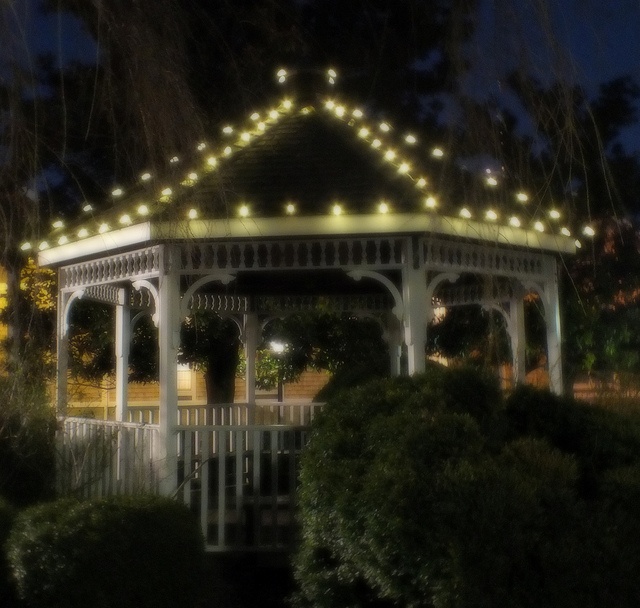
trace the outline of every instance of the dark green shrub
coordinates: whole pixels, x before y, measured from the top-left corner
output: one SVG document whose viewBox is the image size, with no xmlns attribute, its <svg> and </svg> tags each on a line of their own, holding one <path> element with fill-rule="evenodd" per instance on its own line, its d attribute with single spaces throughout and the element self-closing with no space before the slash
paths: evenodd
<svg viewBox="0 0 640 608">
<path fill-rule="evenodd" d="M 0 606 L 7 607 L 14 605 L 15 601 L 14 585 L 10 578 L 9 570 L 6 555 L 6 542 L 9 536 L 15 517 L 15 511 L 9 504 L 0 498 Z"/>
<path fill-rule="evenodd" d="M 639 596 L 640 516 L 637 507 L 640 496 L 640 449 L 633 455 L 636 433 L 634 426 L 543 391 L 517 390 L 505 408 L 493 382 L 472 371 L 434 368 L 421 377 L 380 380 L 343 393 L 329 403 L 318 419 L 309 447 L 303 455 L 300 498 L 303 541 L 294 563 L 299 589 L 296 604 L 322 608 L 388 606 L 459 608 L 492 608 L 496 606 L 591 608 L 612 605 L 635 608 Z M 586 470 L 590 470 L 596 492 L 585 492 Z"/>
<path fill-rule="evenodd" d="M 204 545 L 197 522 L 184 506 L 169 499 L 151 496 L 117 497 L 80 503 L 64 500 L 29 508 L 19 515 L 8 541 L 8 553 L 11 570 L 17 582 L 19 596 L 29 606 L 41 608 L 68 608 L 86 606 L 94 608 L 169 608 L 194 606 L 199 596 Z"/>
<path fill-rule="evenodd" d="M 48 404 L 44 391 L 37 381 L 20 378 L 0 377 L 0 495 L 16 506 L 24 506 L 53 497 L 55 462 L 55 451 L 54 442 L 56 422 L 53 410 Z"/>
</svg>

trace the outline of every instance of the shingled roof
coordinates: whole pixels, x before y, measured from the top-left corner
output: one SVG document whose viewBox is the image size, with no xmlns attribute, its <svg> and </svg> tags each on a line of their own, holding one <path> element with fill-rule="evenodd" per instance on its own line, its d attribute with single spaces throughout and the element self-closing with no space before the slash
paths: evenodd
<svg viewBox="0 0 640 608">
<path fill-rule="evenodd" d="M 123 229 L 130 226 L 211 220 L 281 218 L 286 222 L 286 216 L 324 217 L 328 215 L 417 214 L 525 231 L 573 239 L 562 210 L 533 200 L 523 184 L 516 183 L 505 173 L 483 172 L 479 174 L 466 170 L 453 154 L 429 138 L 397 130 L 390 123 L 370 119 L 361 107 L 322 94 L 300 100 L 286 98 L 251 115 L 242 126 L 225 125 L 215 142 L 197 142 L 190 152 L 169 159 L 166 173 L 158 176 L 142 173 L 138 182 L 131 186 L 114 188 L 109 201 L 98 204 L 85 202 L 83 216 L 68 224 L 58 221 L 49 237 L 38 245 L 40 251 Z M 593 234 L 587 226 L 584 234 Z"/>
</svg>

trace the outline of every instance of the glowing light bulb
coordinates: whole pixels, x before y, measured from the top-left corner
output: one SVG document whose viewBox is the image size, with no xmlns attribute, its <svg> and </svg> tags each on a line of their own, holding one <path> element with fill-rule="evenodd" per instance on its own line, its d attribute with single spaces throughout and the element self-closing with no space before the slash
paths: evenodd
<svg viewBox="0 0 640 608">
<path fill-rule="evenodd" d="M 39 250 L 41 250 L 41 251 L 49 248 L 49 245 L 47 241 L 44 241 L 39 244 Z"/>
<path fill-rule="evenodd" d="M 52 227 L 55 229 L 59 229 L 63 227 L 64 226 L 64 222 L 61 220 L 57 220 L 53 222 Z"/>
<path fill-rule="evenodd" d="M 529 200 L 529 198 L 527 194 L 523 192 L 518 192 L 516 195 L 516 200 L 517 198 L 518 202 L 525 203 Z"/>
<path fill-rule="evenodd" d="M 256 112 L 255 112 L 251 114 L 250 119 L 254 121 L 255 122 L 259 120 L 260 116 L 260 114 Z"/>
<path fill-rule="evenodd" d="M 248 132 L 243 132 L 241 135 L 241 140 L 245 142 L 249 142 L 251 138 L 251 134 Z"/>
<path fill-rule="evenodd" d="M 341 117 L 342 117 L 345 115 L 346 111 L 344 107 L 342 106 L 338 106 L 335 108 L 335 112 L 336 116 Z"/>
<path fill-rule="evenodd" d="M 332 78 L 337 78 L 337 73 L 333 68 L 329 68 L 327 71 L 327 75 Z"/>
<path fill-rule="evenodd" d="M 512 227 L 519 228 L 521 225 L 521 223 L 518 217 L 514 216 L 513 216 L 509 219 L 509 223 Z"/>
<path fill-rule="evenodd" d="M 555 209 L 551 209 L 549 212 L 549 214 L 550 218 L 556 220 L 560 218 L 562 216 L 561 215 L 559 211 Z"/>
<path fill-rule="evenodd" d="M 260 132 L 264 132 L 266 129 L 266 124 L 263 122 L 261 121 L 257 123 L 257 127 Z"/>
<path fill-rule="evenodd" d="M 576 239 L 574 242 L 575 245 L 577 249 L 580 249 L 582 246 L 582 242 L 581 244 L 580 240 Z"/>
<path fill-rule="evenodd" d="M 389 132 L 390 130 L 390 126 L 388 123 L 382 122 L 379 126 L 380 130 L 384 132 Z"/>
<path fill-rule="evenodd" d="M 248 217 L 249 215 L 249 207 L 245 204 L 243 205 L 241 205 L 239 209 L 239 215 L 244 218 Z"/>
<path fill-rule="evenodd" d="M 26 251 L 31 250 L 32 246 L 30 242 L 26 242 L 22 244 L 20 248 L 22 251 Z"/>
<path fill-rule="evenodd" d="M 425 200 L 425 206 L 430 209 L 435 209 L 437 206 L 437 199 L 433 196 L 428 196 Z"/>
<path fill-rule="evenodd" d="M 224 155 L 227 156 L 231 155 L 233 151 L 234 150 L 230 147 L 232 146 L 226 146 L 223 151 Z"/>
<path fill-rule="evenodd" d="M 330 99 L 325 102 L 325 108 L 329 110 L 333 110 L 335 107 L 335 102 L 332 100 Z"/>
<path fill-rule="evenodd" d="M 496 178 L 492 176 L 491 176 L 486 179 L 486 184 L 489 186 L 493 187 L 498 185 L 498 182 Z"/>
<path fill-rule="evenodd" d="M 361 109 L 355 108 L 352 113 L 353 117 L 358 118 L 358 119 L 363 117 L 363 112 Z"/>
<path fill-rule="evenodd" d="M 112 196 L 117 197 L 121 196 L 124 192 L 122 188 L 116 188 L 111 192 Z"/>
<path fill-rule="evenodd" d="M 561 230 L 561 234 L 567 237 L 570 237 L 571 235 L 571 234 L 570 230 L 566 227 L 562 227 Z"/>
<path fill-rule="evenodd" d="M 88 203 L 83 206 L 82 210 L 87 213 L 91 212 L 93 210 L 93 206 L 89 203 Z"/>
<path fill-rule="evenodd" d="M 137 209 L 137 213 L 142 216 L 145 216 L 149 214 L 149 209 L 147 205 L 145 204 L 140 204 Z"/>
<path fill-rule="evenodd" d="M 203 151 L 205 148 L 206 150 L 207 145 L 205 142 L 200 142 L 197 147 L 198 152 L 199 151 Z"/>
<path fill-rule="evenodd" d="M 408 163 L 404 162 L 402 162 L 399 166 L 398 168 L 398 172 L 402 174 L 404 174 L 408 173 L 410 169 L 410 165 Z"/>
<path fill-rule="evenodd" d="M 591 237 L 595 236 L 595 231 L 593 227 L 588 225 L 586 225 L 583 229 L 582 233 L 586 236 Z"/>
<path fill-rule="evenodd" d="M 391 161 L 395 159 L 396 155 L 395 151 L 391 149 L 390 149 L 385 152 L 384 157 L 386 160 Z"/>
<path fill-rule="evenodd" d="M 332 213 L 337 216 L 341 215 L 343 212 L 342 208 L 340 204 L 337 203 L 333 205 L 332 209 Z"/>
<path fill-rule="evenodd" d="M 119 222 L 124 225 L 127 225 L 132 223 L 131 217 L 127 214 L 124 214 L 119 218 Z"/>
<path fill-rule="evenodd" d="M 211 156 L 207 158 L 207 165 L 213 168 L 214 167 L 216 167 L 218 162 L 216 158 L 212 156 Z"/>
<path fill-rule="evenodd" d="M 234 131 L 233 127 L 229 125 L 226 126 L 222 128 L 222 132 L 226 135 L 229 135 L 233 133 Z"/>
<path fill-rule="evenodd" d="M 148 181 L 150 180 L 152 176 L 151 173 L 147 172 L 144 172 L 140 177 L 141 181 Z"/>
<path fill-rule="evenodd" d="M 192 220 L 197 219 L 198 215 L 198 211 L 195 209 L 193 208 L 188 211 L 188 218 Z"/>
<path fill-rule="evenodd" d="M 292 108 L 293 104 L 291 100 L 287 99 L 285 99 L 284 101 L 283 99 L 282 106 L 285 108 L 283 109 L 289 110 Z"/>
<path fill-rule="evenodd" d="M 367 127 L 362 127 L 358 132 L 359 137 L 364 138 L 366 138 L 370 133 L 369 129 L 365 128 Z"/>
<path fill-rule="evenodd" d="M 86 228 L 82 228 L 77 232 L 77 236 L 80 238 L 86 238 L 88 235 L 88 231 Z"/>
<path fill-rule="evenodd" d="M 58 239 L 58 244 L 61 245 L 68 243 L 68 237 L 64 235 Z"/>
<path fill-rule="evenodd" d="M 493 210 L 491 209 L 487 210 L 487 211 L 485 215 L 486 219 L 491 221 L 495 221 L 499 218 L 498 217 L 497 213 Z"/>
<path fill-rule="evenodd" d="M 190 172 L 187 177 L 190 181 L 194 182 L 198 180 L 198 174 L 195 172 Z"/>
<path fill-rule="evenodd" d="M 372 147 L 377 149 L 381 147 L 382 143 L 379 139 L 375 138 L 371 143 L 371 145 Z"/>
<path fill-rule="evenodd" d="M 169 187 L 165 188 L 161 191 L 162 198 L 163 197 L 170 197 L 172 194 L 172 189 Z"/>
<path fill-rule="evenodd" d="M 109 231 L 110 228 L 108 224 L 106 223 L 102 223 L 99 227 L 98 232 L 101 234 L 103 234 Z"/>
<path fill-rule="evenodd" d="M 378 206 L 378 211 L 382 214 L 386 214 L 388 213 L 390 209 L 388 203 L 384 201 L 381 201 Z"/>
<path fill-rule="evenodd" d="M 293 203 L 288 203 L 285 208 L 286 213 L 290 215 L 294 214 L 296 210 L 295 204 Z"/>
<path fill-rule="evenodd" d="M 442 149 L 437 147 L 432 150 L 432 156 L 436 158 L 442 158 L 444 155 L 444 153 Z"/>
<path fill-rule="evenodd" d="M 416 182 L 416 186 L 420 188 L 422 188 L 426 186 L 427 185 L 427 181 L 424 177 L 420 177 Z"/>
<path fill-rule="evenodd" d="M 536 221 L 534 224 L 534 229 L 539 232 L 544 232 L 545 228 L 543 223 L 540 221 Z"/>
<path fill-rule="evenodd" d="M 459 211 L 460 216 L 466 219 L 470 219 L 472 216 L 470 210 L 465 207 L 464 207 Z"/>
<path fill-rule="evenodd" d="M 407 134 L 405 137 L 405 142 L 411 145 L 413 145 L 417 143 L 417 139 L 414 135 L 410 134 Z"/>
<path fill-rule="evenodd" d="M 284 69 L 279 69 L 276 74 L 279 83 L 283 83 L 286 81 L 287 77 L 287 71 Z"/>
<path fill-rule="evenodd" d="M 179 162 L 179 158 L 178 156 L 174 156 L 170 158 L 169 162 L 172 164 L 178 163 Z"/>
</svg>

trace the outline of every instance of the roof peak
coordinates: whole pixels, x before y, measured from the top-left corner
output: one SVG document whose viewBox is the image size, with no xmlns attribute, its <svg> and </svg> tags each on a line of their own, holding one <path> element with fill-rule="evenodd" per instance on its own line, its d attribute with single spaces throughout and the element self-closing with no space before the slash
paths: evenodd
<svg viewBox="0 0 640 608">
<path fill-rule="evenodd" d="M 328 94 L 333 93 L 338 76 L 337 72 L 334 68 L 320 69 L 304 68 L 292 70 L 281 68 L 276 71 L 276 77 L 285 92 L 289 93 L 296 98 L 299 104 L 313 104 L 317 102 Z"/>
</svg>

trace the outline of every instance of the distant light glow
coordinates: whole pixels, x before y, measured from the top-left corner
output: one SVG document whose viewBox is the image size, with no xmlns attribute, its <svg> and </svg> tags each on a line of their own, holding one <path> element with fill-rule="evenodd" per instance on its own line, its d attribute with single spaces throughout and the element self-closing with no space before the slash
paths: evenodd
<svg viewBox="0 0 640 608">
<path fill-rule="evenodd" d="M 218 162 L 216 157 L 212 156 L 211 156 L 207 158 L 207 165 L 208 165 L 213 168 L 214 167 L 216 167 Z"/>
<path fill-rule="evenodd" d="M 346 111 L 344 107 L 342 106 L 338 106 L 335 108 L 335 112 L 336 116 L 341 117 L 342 117 L 345 115 Z"/>
<path fill-rule="evenodd" d="M 567 237 L 570 237 L 571 235 L 571 234 L 570 230 L 566 227 L 562 227 L 561 230 L 561 234 Z"/>
<path fill-rule="evenodd" d="M 534 224 L 534 229 L 539 232 L 544 232 L 545 228 L 543 223 L 540 221 L 536 221 Z"/>
<path fill-rule="evenodd" d="M 276 110 L 274 109 L 269 112 L 269 116 L 272 120 L 276 120 L 279 116 L 279 112 Z"/>
<path fill-rule="evenodd" d="M 193 208 L 188 211 L 188 218 L 192 220 L 197 219 L 198 217 L 198 211 L 195 209 Z"/>
<path fill-rule="evenodd" d="M 233 133 L 234 131 L 233 127 L 230 125 L 226 125 L 228 126 L 223 127 L 222 132 L 227 135 L 229 135 Z"/>
<path fill-rule="evenodd" d="M 398 172 L 402 174 L 404 174 L 408 173 L 410 169 L 410 165 L 406 162 L 402 162 L 398 167 Z"/>
<path fill-rule="evenodd" d="M 381 122 L 379 126 L 380 130 L 384 132 L 389 132 L 391 128 L 389 124 L 385 122 Z"/>
<path fill-rule="evenodd" d="M 58 239 L 58 244 L 61 245 L 68 243 L 68 238 L 65 234 Z"/>
<path fill-rule="evenodd" d="M 240 206 L 239 211 L 239 215 L 244 218 L 248 217 L 250 212 L 248 205 L 245 204 Z"/>
<path fill-rule="evenodd" d="M 498 181 L 495 177 L 491 176 L 487 178 L 486 179 L 486 184 L 489 186 L 493 187 L 498 185 Z"/>
<path fill-rule="evenodd" d="M 161 195 L 164 197 L 170 197 L 172 194 L 172 190 L 170 187 L 166 187 L 161 191 Z"/>
<path fill-rule="evenodd" d="M 174 156 L 170 158 L 169 162 L 172 164 L 178 163 L 179 162 L 179 158 L 178 156 Z"/>
<path fill-rule="evenodd" d="M 32 246 L 30 242 L 26 242 L 22 244 L 20 248 L 23 251 L 27 251 L 32 249 Z"/>
<path fill-rule="evenodd" d="M 121 196 L 124 192 L 122 188 L 116 188 L 111 192 L 112 196 L 117 197 Z"/>
<path fill-rule="evenodd" d="M 432 156 L 436 158 L 442 158 L 444 155 L 444 153 L 442 149 L 437 147 L 432 150 Z"/>
<path fill-rule="evenodd" d="M 335 107 L 335 102 L 332 100 L 330 99 L 325 102 L 325 108 L 329 110 L 333 110 Z"/>
<path fill-rule="evenodd" d="M 241 137 L 241 140 L 245 142 L 249 142 L 251 139 L 251 134 L 248 132 L 243 132 L 240 137 Z"/>
<path fill-rule="evenodd" d="M 260 114 L 256 112 L 255 112 L 251 114 L 250 119 L 254 121 L 255 122 L 259 120 L 260 118 Z"/>
<path fill-rule="evenodd" d="M 106 223 L 102 223 L 99 227 L 98 232 L 101 234 L 103 234 L 109 231 L 110 228 L 108 224 Z"/>
<path fill-rule="evenodd" d="M 142 216 L 145 216 L 149 214 L 149 209 L 147 205 L 145 204 L 140 204 L 137 209 L 137 213 Z"/>
<path fill-rule="evenodd" d="M 389 149 L 385 152 L 384 157 L 385 159 L 389 161 L 391 161 L 395 159 L 396 155 L 395 151 L 391 149 Z"/>
<path fill-rule="evenodd" d="M 339 204 L 337 203 L 333 205 L 332 209 L 332 213 L 337 216 L 341 215 L 343 212 L 342 206 Z"/>
<path fill-rule="evenodd" d="M 371 146 L 376 149 L 380 148 L 382 144 L 381 140 L 380 140 L 376 138 L 371 142 Z"/>
<path fill-rule="evenodd" d="M 124 225 L 128 225 L 132 223 L 131 217 L 127 214 L 123 214 L 119 219 L 119 222 Z"/>
<path fill-rule="evenodd" d="M 487 220 L 491 221 L 495 221 L 499 218 L 497 214 L 494 210 L 490 209 L 486 212 L 485 216 Z"/>
<path fill-rule="evenodd" d="M 285 209 L 287 214 L 291 215 L 295 213 L 296 211 L 296 207 L 294 203 L 287 203 Z"/>
<path fill-rule="evenodd" d="M 549 214 L 550 218 L 556 220 L 560 218 L 562 216 L 561 215 L 559 211 L 555 209 L 551 209 L 549 212 Z"/>
<path fill-rule="evenodd" d="M 366 138 L 370 133 L 369 129 L 365 127 L 362 127 L 358 132 L 359 137 L 364 138 Z"/>
<path fill-rule="evenodd" d="M 417 138 L 412 134 L 407 134 L 405 137 L 405 142 L 411 145 L 413 145 L 417 143 Z"/>
<path fill-rule="evenodd" d="M 469 209 L 465 207 L 464 207 L 459 211 L 460 216 L 466 219 L 470 219 L 472 216 L 472 215 Z"/>
<path fill-rule="evenodd" d="M 64 222 L 61 220 L 57 220 L 53 222 L 52 227 L 55 229 L 59 229 L 63 227 L 64 227 Z"/>
<path fill-rule="evenodd" d="M 202 142 L 198 144 L 197 149 L 199 151 L 203 151 L 205 148 L 206 150 L 207 145 L 205 142 Z"/>
<path fill-rule="evenodd" d="M 88 203 L 83 206 L 82 210 L 87 213 L 93 211 L 93 206 L 89 203 Z"/>
<path fill-rule="evenodd" d="M 426 186 L 427 185 L 427 181 L 424 177 L 420 177 L 416 182 L 416 186 L 422 188 Z"/>
<path fill-rule="evenodd" d="M 80 238 L 85 238 L 87 237 L 89 233 L 87 229 L 86 228 L 82 228 L 77 232 L 77 236 Z"/>
<path fill-rule="evenodd" d="M 39 250 L 45 250 L 49 248 L 49 245 L 47 241 L 44 241 L 39 244 Z"/>
<path fill-rule="evenodd" d="M 355 118 L 359 118 L 358 119 L 363 117 L 363 111 L 360 109 L 357 108 L 353 110 L 352 114 Z"/>
<path fill-rule="evenodd" d="M 382 214 L 386 214 L 390 211 L 389 204 L 385 201 L 381 201 L 378 206 L 378 211 Z"/>
<path fill-rule="evenodd" d="M 430 209 L 435 209 L 437 206 L 437 201 L 436 197 L 432 196 L 428 196 L 425 200 L 425 206 Z"/>
<path fill-rule="evenodd" d="M 512 227 L 519 228 L 521 225 L 521 223 L 519 218 L 515 216 L 513 216 L 509 219 L 509 223 Z"/>
<path fill-rule="evenodd" d="M 293 105 L 292 101 L 288 99 L 284 99 L 282 103 L 282 105 L 286 110 L 290 110 L 291 109 Z"/>
<path fill-rule="evenodd" d="M 232 146 L 226 146 L 223 151 L 224 155 L 228 156 L 232 154 L 233 150 L 231 147 Z"/>
<path fill-rule="evenodd" d="M 518 202 L 525 203 L 529 200 L 529 198 L 527 194 L 523 192 L 518 192 L 516 195 Z"/>
<path fill-rule="evenodd" d="M 583 234 L 586 236 L 591 237 L 595 236 L 595 231 L 593 227 L 588 225 L 583 228 Z"/>
<path fill-rule="evenodd" d="M 152 176 L 150 172 L 144 172 L 140 177 L 141 181 L 148 181 L 150 180 Z"/>
</svg>

